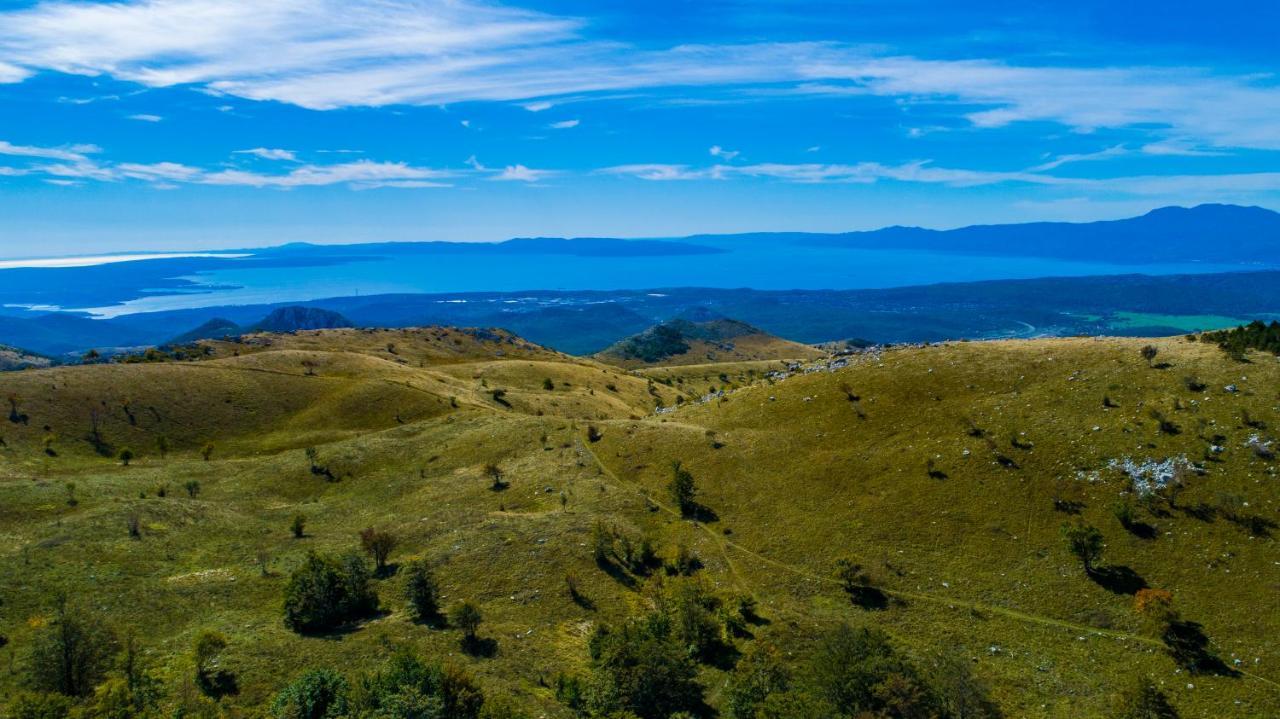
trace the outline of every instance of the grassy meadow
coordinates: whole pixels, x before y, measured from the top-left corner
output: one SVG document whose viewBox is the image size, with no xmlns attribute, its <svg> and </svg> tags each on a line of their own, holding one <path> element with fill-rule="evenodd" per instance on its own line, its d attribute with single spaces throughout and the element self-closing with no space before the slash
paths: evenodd
<svg viewBox="0 0 1280 719">
<path fill-rule="evenodd" d="M 134 633 L 165 690 L 163 705 L 192 715 L 259 716 L 279 689 L 309 666 L 351 672 L 378 665 L 394 648 L 407 646 L 466 669 L 493 699 L 509 700 L 532 716 L 574 716 L 555 695 L 556 676 L 586 673 L 593 627 L 621 622 L 654 606 L 657 579 L 602 571 L 593 557 L 593 533 L 598 523 L 650 540 L 661 558 L 690 550 L 702 566 L 693 577 L 718 597 L 754 597 L 762 620 L 729 640 L 735 653 L 773 644 L 800 668 L 821 635 L 840 623 L 880 628 L 915 662 L 960 655 L 1008 717 L 1104 717 L 1116 693 L 1139 675 L 1151 678 L 1187 718 L 1280 716 L 1280 473 L 1262 449 L 1280 430 L 1280 360 L 1260 353 L 1238 363 L 1212 345 L 1184 340 L 1072 339 L 960 343 L 879 351 L 817 361 L 781 380 L 788 364 L 775 359 L 628 370 L 547 350 L 502 332 L 425 328 L 393 331 L 331 330 L 205 343 L 199 360 L 44 368 L 0 375 L 9 418 L 0 431 L 0 635 L 0 706 L 24 687 L 24 655 L 61 593 L 123 634 Z M 308 554 L 358 550 L 360 530 L 372 527 L 397 536 L 389 571 L 375 580 L 382 611 L 339 632 L 300 636 L 282 624 L 282 588 Z M 1168 589 L 1181 616 L 1199 624 L 1226 672 L 1193 675 L 1177 665 L 1133 607 L 1138 587 Z M 431 564 L 445 605 L 469 599 L 481 609 L 484 652 L 462 651 L 460 629 L 415 623 L 407 610 L 397 569 L 419 558 Z M 1181 459 L 1197 466 L 1174 502 L 1142 504 L 1119 463 Z M 238 691 L 214 704 L 194 688 L 192 645 L 208 629 L 228 639 L 220 663 L 236 675 Z M 888 600 L 873 609 L 854 605 L 834 575 L 839 558 L 859 563 Z M 1063 544 L 1062 525 L 1095 525 L 1106 542 L 1094 573 L 1087 575 Z M 700 512 L 686 519 L 667 491 L 675 461 L 694 476 Z M 723 709 L 732 661 L 700 667 L 708 714 Z M 1138 520 L 1122 527 L 1112 508 L 1126 498 L 1137 506 Z M 297 515 L 305 517 L 303 537 L 290 530 Z"/>
</svg>

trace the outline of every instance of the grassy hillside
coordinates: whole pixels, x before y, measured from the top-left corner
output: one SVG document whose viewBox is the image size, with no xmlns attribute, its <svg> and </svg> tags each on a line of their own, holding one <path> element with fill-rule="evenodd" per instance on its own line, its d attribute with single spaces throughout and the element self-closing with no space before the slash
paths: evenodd
<svg viewBox="0 0 1280 719">
<path fill-rule="evenodd" d="M 0 671 L 0 698 L 23 687 L 25 659 L 61 592 L 123 633 L 132 628 L 166 691 L 162 704 L 200 715 L 252 716 L 306 667 L 371 670 L 402 645 L 467 669 L 492 700 L 509 699 L 533 716 L 572 717 L 555 695 L 556 676 L 588 673 L 592 630 L 648 611 L 689 580 L 728 602 L 751 595 L 762 619 L 725 639 L 734 648 L 698 669 L 709 711 L 726 708 L 734 657 L 775 645 L 804 682 L 815 643 L 840 623 L 885 629 L 906 657 L 926 668 L 942 653 L 959 654 L 1009 717 L 1100 717 L 1135 676 L 1151 677 L 1186 717 L 1268 717 L 1280 706 L 1280 646 L 1277 462 L 1271 452 L 1280 419 L 1280 362 L 1255 352 L 1242 364 L 1210 344 L 1160 339 L 1153 358 L 1139 354 L 1146 341 L 1085 339 L 950 344 L 822 360 L 791 373 L 778 361 L 655 368 L 635 373 L 556 353 L 498 332 L 430 328 L 401 331 L 328 330 L 203 344 L 202 360 L 53 368 L 0 376 L 0 396 L 13 398 L 0 449 L 0 625 L 13 671 Z M 357 532 L 370 526 L 398 536 L 392 570 L 374 581 L 384 611 L 341 632 L 305 637 L 284 627 L 280 599 L 289 574 L 312 551 L 336 553 L 360 547 Z M 1133 611 L 1138 584 L 1169 591 L 1183 619 L 1199 623 L 1222 670 L 1194 676 L 1171 659 L 1157 632 Z M 445 605 L 471 599 L 484 615 L 481 650 L 462 651 L 460 629 L 413 622 L 403 598 L 401 568 L 418 558 L 432 565 Z M 593 559 L 593 532 L 599 521 L 628 536 L 649 538 L 659 557 L 670 562 L 685 548 L 702 564 L 690 580 L 650 575 Z M 192 644 L 207 629 L 226 635 L 220 666 L 236 674 L 238 690 L 214 707 L 194 689 Z M 1171 501 L 1136 502 L 1132 480 L 1117 465 L 1184 457 L 1204 470 L 1182 472 L 1187 487 Z M 1088 575 L 1060 537 L 1064 522 L 1099 527 L 1106 547 Z M 833 573 L 840 558 L 858 562 L 884 601 L 851 602 Z M 667 489 L 677 460 L 694 479 L 698 507 L 687 520 Z M 1137 512 L 1126 530 L 1111 509 L 1127 497 Z M 305 536 L 295 539 L 289 524 L 304 514 Z M 127 467 L 116 456 L 126 445 L 135 453 Z"/>
<path fill-rule="evenodd" d="M 819 358 L 823 353 L 813 347 L 775 337 L 745 323 L 724 319 L 696 322 L 677 318 L 655 326 L 617 343 L 594 356 L 600 361 L 631 369 L 643 367 L 768 360 L 799 360 Z"/>
<path fill-rule="evenodd" d="M 8 371 L 34 368 L 49 367 L 53 362 L 48 358 L 18 349 L 0 345 L 0 371 Z"/>
</svg>

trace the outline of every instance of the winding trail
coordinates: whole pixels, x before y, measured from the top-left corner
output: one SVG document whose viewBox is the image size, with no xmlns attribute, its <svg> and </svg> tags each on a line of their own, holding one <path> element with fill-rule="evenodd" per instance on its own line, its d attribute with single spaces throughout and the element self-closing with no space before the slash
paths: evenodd
<svg viewBox="0 0 1280 719">
<path fill-rule="evenodd" d="M 885 594 L 909 600 L 933 603 L 951 608 L 960 608 L 1002 616 L 1017 621 L 1049 627 L 1067 629 L 1083 634 L 1100 636 L 1162 649 L 1166 646 L 1158 638 L 1099 628 L 980 602 L 968 601 L 934 594 L 876 587 Z M 745 581 L 729 557 L 729 549 L 735 550 L 765 564 L 817 582 L 841 586 L 840 580 L 816 574 L 806 569 L 765 556 L 724 537 L 701 522 L 693 522 L 693 525 L 705 532 L 719 548 L 732 574 L 740 586 L 746 588 Z M 601 472 L 619 485 L 632 488 L 665 513 L 679 519 L 685 519 L 677 509 L 650 496 L 642 486 L 635 482 L 623 479 L 608 467 L 588 444 L 580 443 L 585 452 L 590 456 Z M 1252 678 L 1280 691 L 1280 683 L 1242 669 L 1235 669 L 1243 676 Z"/>
</svg>

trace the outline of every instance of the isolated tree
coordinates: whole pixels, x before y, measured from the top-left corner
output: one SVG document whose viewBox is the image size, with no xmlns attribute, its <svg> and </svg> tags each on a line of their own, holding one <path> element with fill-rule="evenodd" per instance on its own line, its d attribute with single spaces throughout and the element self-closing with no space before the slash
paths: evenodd
<svg viewBox="0 0 1280 719">
<path fill-rule="evenodd" d="M 287 627 L 299 633 L 327 630 L 368 615 L 377 609 L 378 599 L 370 583 L 370 577 L 364 560 L 357 555 L 350 555 L 339 560 L 312 553 L 291 575 L 284 591 L 284 622 Z"/>
<path fill-rule="evenodd" d="M 427 563 L 421 559 L 409 564 L 405 572 L 404 589 L 404 596 L 412 612 L 414 619 L 421 621 L 430 621 L 436 619 L 439 615 L 439 603 L 438 588 L 433 575 Z"/>
<path fill-rule="evenodd" d="M 464 641 L 470 643 L 475 641 L 478 630 L 483 618 L 479 608 L 469 600 L 463 600 L 450 611 L 450 621 L 464 632 Z"/>
<path fill-rule="evenodd" d="M 1120 694 L 1110 715 L 1111 719 L 1178 719 L 1179 715 L 1162 691 L 1147 677 L 1140 677 Z"/>
<path fill-rule="evenodd" d="M 30 684 L 36 690 L 72 696 L 87 696 L 107 672 L 115 647 L 114 636 L 99 618 L 88 615 L 72 607 L 65 596 L 58 596 L 56 600 L 53 618 L 31 639 L 28 669 Z"/>
<path fill-rule="evenodd" d="M 485 464 L 483 471 L 484 475 L 491 480 L 491 489 L 497 491 L 506 487 L 506 483 L 503 481 L 504 473 L 499 465 L 493 462 Z"/>
<path fill-rule="evenodd" d="M 157 449 L 162 459 L 167 457 L 168 452 L 170 448 L 169 441 L 166 436 L 161 435 L 156 438 Z"/>
<path fill-rule="evenodd" d="M 291 522 L 291 530 L 295 538 L 303 538 L 305 535 L 305 527 L 306 519 L 305 515 L 300 513 L 295 514 Z"/>
<path fill-rule="evenodd" d="M 1100 531 L 1091 525 L 1063 525 L 1062 532 L 1065 541 L 1070 552 L 1082 562 L 1086 574 L 1092 573 L 1094 563 L 1101 557 L 1103 549 L 1103 537 Z"/>
<path fill-rule="evenodd" d="M 123 466 L 128 467 L 135 456 L 134 452 L 130 448 L 126 447 L 119 450 L 118 458 L 121 462 Z"/>
<path fill-rule="evenodd" d="M 234 674 L 220 666 L 221 655 L 228 645 L 226 637 L 217 632 L 205 631 L 198 636 L 193 648 L 193 661 L 195 665 L 195 684 L 208 696 L 216 698 L 236 691 L 236 685 Z"/>
<path fill-rule="evenodd" d="M 201 450 L 201 455 L 204 461 L 210 461 L 211 458 L 214 451 L 214 445 L 211 443 L 206 443 Z"/>
<path fill-rule="evenodd" d="M 1140 349 L 1140 356 L 1151 366 L 1155 358 L 1158 354 L 1158 349 L 1152 345 L 1146 345 Z"/>
<path fill-rule="evenodd" d="M 359 533 L 363 550 L 372 557 L 375 563 L 376 570 L 380 572 L 386 569 L 388 559 L 391 553 L 398 544 L 398 538 L 391 533 L 377 530 L 373 528 L 367 528 Z"/>
<path fill-rule="evenodd" d="M 184 487 L 189 497 L 193 499 L 199 495 L 201 488 L 199 481 L 192 479 L 184 483 Z"/>
<path fill-rule="evenodd" d="M 553 391 L 555 387 L 554 382 L 549 378 L 544 378 L 542 383 L 543 389 L 549 391 Z"/>
<path fill-rule="evenodd" d="M 680 461 L 675 461 L 673 465 L 672 478 L 668 486 L 673 499 L 679 507 L 682 514 L 686 516 L 692 515 L 697 510 L 695 481 L 691 473 L 684 469 Z"/>
</svg>

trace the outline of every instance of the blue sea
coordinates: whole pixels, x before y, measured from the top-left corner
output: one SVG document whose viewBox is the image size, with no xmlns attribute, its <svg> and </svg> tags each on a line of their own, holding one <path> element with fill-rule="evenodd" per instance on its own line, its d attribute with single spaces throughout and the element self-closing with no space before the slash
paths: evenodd
<svg viewBox="0 0 1280 719">
<path fill-rule="evenodd" d="M 187 278 L 199 285 L 178 291 L 156 288 L 145 296 L 110 306 L 82 308 L 104 317 L 140 312 L 215 306 L 301 301 L 333 297 L 395 293 L 512 292 L 535 290 L 607 290 L 681 287 L 785 289 L 863 289 L 985 280 L 1128 274 L 1155 275 L 1236 271 L 1260 267 L 1212 263 L 1118 264 L 1016 256 L 996 257 L 895 249 L 879 250 L 746 243 L 719 254 L 608 257 L 559 254 L 403 254 L 357 258 L 316 266 L 250 266 L 237 259 L 219 260 Z"/>
</svg>

